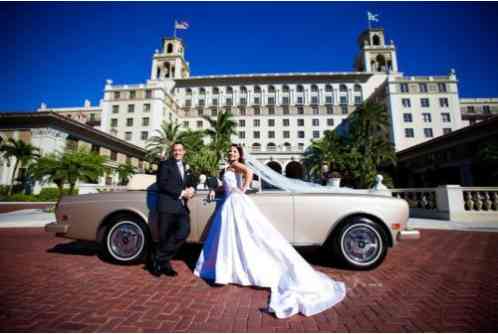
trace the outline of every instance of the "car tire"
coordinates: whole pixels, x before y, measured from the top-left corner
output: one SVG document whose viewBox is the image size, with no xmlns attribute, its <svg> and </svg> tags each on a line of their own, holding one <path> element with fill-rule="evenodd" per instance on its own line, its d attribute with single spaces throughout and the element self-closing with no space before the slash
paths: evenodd
<svg viewBox="0 0 498 334">
<path fill-rule="evenodd" d="M 379 224 L 368 218 L 363 216 L 356 216 L 349 219 L 335 231 L 331 241 L 331 247 L 334 257 L 347 267 L 356 270 L 370 270 L 375 268 L 381 264 L 387 254 L 388 246 L 387 237 L 385 231 Z"/>
<path fill-rule="evenodd" d="M 140 263 L 144 261 L 148 253 L 150 242 L 150 235 L 148 227 L 141 219 L 132 215 L 122 214 L 111 218 L 107 227 L 103 241 L 103 249 L 108 259 L 117 264 L 129 264 Z"/>
</svg>

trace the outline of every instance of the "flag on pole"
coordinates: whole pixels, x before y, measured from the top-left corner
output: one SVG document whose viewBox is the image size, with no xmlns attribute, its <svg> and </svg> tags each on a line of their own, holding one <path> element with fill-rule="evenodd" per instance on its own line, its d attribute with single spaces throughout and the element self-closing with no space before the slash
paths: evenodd
<svg viewBox="0 0 498 334">
<path fill-rule="evenodd" d="M 189 22 L 184 21 L 180 21 L 180 22 L 175 21 L 175 29 L 181 29 L 185 30 L 189 28 L 190 27 L 188 23 Z"/>
<path fill-rule="evenodd" d="M 372 14 L 371 12 L 367 11 L 368 21 L 377 22 L 380 20 L 378 18 L 379 14 Z"/>
</svg>

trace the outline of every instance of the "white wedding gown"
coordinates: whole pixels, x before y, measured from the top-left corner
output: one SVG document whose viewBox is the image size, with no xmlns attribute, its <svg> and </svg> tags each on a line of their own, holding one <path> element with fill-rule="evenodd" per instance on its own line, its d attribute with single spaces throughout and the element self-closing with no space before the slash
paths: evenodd
<svg viewBox="0 0 498 334">
<path fill-rule="evenodd" d="M 346 288 L 344 282 L 336 282 L 323 273 L 315 271 L 274 227 L 261 212 L 250 197 L 239 191 L 242 181 L 242 177 L 227 169 L 222 177 L 225 191 L 225 201 L 216 213 L 194 271 L 195 275 L 220 284 L 233 283 L 246 286 L 266 287 L 272 289 L 268 311 L 273 312 L 279 318 L 286 318 L 298 313 L 310 316 L 323 311 L 340 302 L 345 296 Z"/>
</svg>

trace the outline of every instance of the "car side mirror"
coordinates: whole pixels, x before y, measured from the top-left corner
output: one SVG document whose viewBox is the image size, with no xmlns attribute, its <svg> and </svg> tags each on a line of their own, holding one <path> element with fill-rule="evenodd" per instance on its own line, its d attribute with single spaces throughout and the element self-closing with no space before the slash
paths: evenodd
<svg viewBox="0 0 498 334">
<path fill-rule="evenodd" d="M 207 185 L 209 189 L 214 189 L 218 187 L 218 179 L 215 177 L 208 177 L 206 181 L 206 185 Z"/>
</svg>

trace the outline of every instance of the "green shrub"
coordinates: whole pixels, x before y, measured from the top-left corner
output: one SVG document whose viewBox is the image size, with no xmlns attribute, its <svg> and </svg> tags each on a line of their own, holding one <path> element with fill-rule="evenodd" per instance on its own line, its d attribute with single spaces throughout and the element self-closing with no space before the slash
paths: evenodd
<svg viewBox="0 0 498 334">
<path fill-rule="evenodd" d="M 20 193 L 18 193 L 10 196 L 6 196 L 4 200 L 7 201 L 11 201 L 16 202 L 14 201 L 24 202 L 37 201 L 37 199 L 35 195 L 28 195 Z"/>
<path fill-rule="evenodd" d="M 43 188 L 37 196 L 38 200 L 41 201 L 57 201 L 59 197 L 59 189 L 57 188 Z M 69 189 L 63 189 L 63 195 L 71 195 Z M 77 195 L 79 191 L 77 187 L 72 194 L 73 195 Z"/>
</svg>

